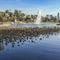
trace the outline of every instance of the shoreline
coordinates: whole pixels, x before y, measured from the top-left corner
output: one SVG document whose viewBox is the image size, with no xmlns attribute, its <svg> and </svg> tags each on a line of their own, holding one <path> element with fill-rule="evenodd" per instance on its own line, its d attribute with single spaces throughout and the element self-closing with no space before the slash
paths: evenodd
<svg viewBox="0 0 60 60">
<path fill-rule="evenodd" d="M 33 30 L 50 30 L 48 29 L 52 30 L 56 29 L 54 30 L 59 29 L 60 29 L 59 27 L 52 27 L 54 28 L 50 27 L 43 27 L 45 28 L 41 27 L 17 27 L 5 26 L 0 26 L 0 30 L 30 30 L 28 29 Z"/>
<path fill-rule="evenodd" d="M 25 26 L 21 27 L 23 26 L 18 27 L 16 26 L 17 27 L 11 26 L 12 22 L 6 22 L 2 24 L 0 24 L 0 30 L 3 29 L 19 29 L 23 28 L 21 29 L 28 28 L 28 29 L 30 28 L 34 29 L 32 28 L 38 28 L 36 29 L 41 28 L 43 27 L 24 27 Z M 49 23 L 51 22 L 47 23 L 48 22 L 44 23 L 40 23 L 43 24 L 58 24 L 56 23 Z M 24 23 L 16 23 L 19 24 L 26 24 Z M 25 23 L 28 24 L 35 24 L 33 23 Z M 53 29 L 55 27 L 54 25 Z M 52 28 L 51 26 L 50 28 Z M 48 28 L 49 28 L 49 27 L 48 26 Z M 43 29 L 44 29 L 45 28 L 43 28 Z"/>
<path fill-rule="evenodd" d="M 41 34 L 43 35 L 46 34 L 50 34 L 51 32 L 51 34 L 55 32 L 59 32 L 60 30 L 60 28 L 55 28 L 57 27 L 53 28 L 36 28 L 38 27 L 34 28 L 21 28 L 23 27 L 17 28 L 11 28 L 7 27 L 9 28 L 5 27 L 7 28 L 1 28 L 0 31 L 0 37 L 11 37 L 15 36 L 13 37 L 18 36 L 37 36 Z"/>
</svg>

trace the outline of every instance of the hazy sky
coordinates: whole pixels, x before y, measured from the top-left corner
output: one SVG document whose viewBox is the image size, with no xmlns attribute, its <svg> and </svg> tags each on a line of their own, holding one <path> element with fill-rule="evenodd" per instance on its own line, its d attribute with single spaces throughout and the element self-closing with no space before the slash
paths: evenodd
<svg viewBox="0 0 60 60">
<path fill-rule="evenodd" d="M 3 11 L 7 9 L 11 9 L 13 12 L 14 9 L 18 9 L 19 11 L 19 9 L 26 13 L 31 14 L 36 14 L 39 8 L 40 10 L 41 8 L 42 14 L 42 15 L 51 14 L 56 15 L 58 11 L 59 13 L 60 11 L 60 0 L 0 0 L 0 11 L 3 10 Z"/>
</svg>

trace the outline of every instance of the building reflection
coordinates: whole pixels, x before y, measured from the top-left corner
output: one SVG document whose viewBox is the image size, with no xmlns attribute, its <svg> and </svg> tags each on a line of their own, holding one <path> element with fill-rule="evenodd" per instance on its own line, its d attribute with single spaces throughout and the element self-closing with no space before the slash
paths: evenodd
<svg viewBox="0 0 60 60">
<path fill-rule="evenodd" d="M 0 51 L 4 50 L 3 40 L 0 39 Z"/>
</svg>

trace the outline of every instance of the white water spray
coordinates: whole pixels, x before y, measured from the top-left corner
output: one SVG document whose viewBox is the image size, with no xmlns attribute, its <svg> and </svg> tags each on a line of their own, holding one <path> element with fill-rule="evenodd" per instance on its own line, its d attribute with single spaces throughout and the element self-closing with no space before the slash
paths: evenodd
<svg viewBox="0 0 60 60">
<path fill-rule="evenodd" d="M 39 9 L 38 13 L 37 20 L 36 18 L 35 24 L 40 24 L 41 22 L 41 11 Z"/>
</svg>

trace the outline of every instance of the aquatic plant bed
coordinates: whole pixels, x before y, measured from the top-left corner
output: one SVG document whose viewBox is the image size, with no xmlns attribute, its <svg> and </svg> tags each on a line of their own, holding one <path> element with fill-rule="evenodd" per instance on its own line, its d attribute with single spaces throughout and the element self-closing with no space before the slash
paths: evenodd
<svg viewBox="0 0 60 60">
<path fill-rule="evenodd" d="M 15 27 L 17 28 L 9 27 L 3 27 L 5 28 L 0 28 L 0 36 L 6 35 L 4 36 L 8 35 L 6 36 L 14 36 L 12 35 L 17 36 L 17 35 L 22 36 L 31 36 L 29 35 L 34 36 L 36 36 L 41 34 L 52 33 L 60 30 L 60 28 L 55 27 L 53 28 L 41 28 L 35 27 L 37 28 L 33 28 L 29 27 L 31 28 L 21 27 L 19 28 Z"/>
</svg>

